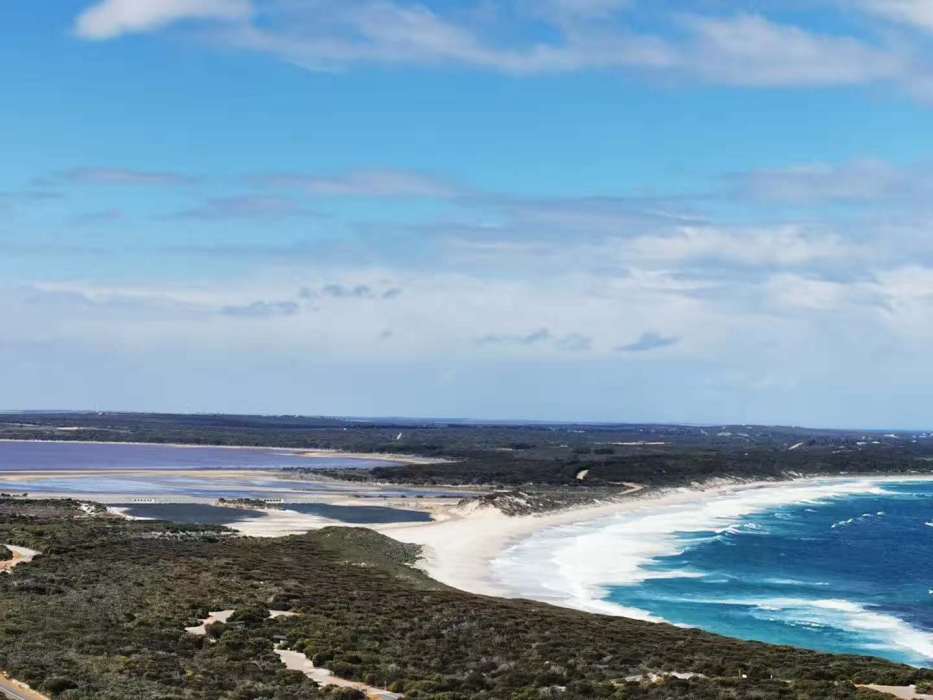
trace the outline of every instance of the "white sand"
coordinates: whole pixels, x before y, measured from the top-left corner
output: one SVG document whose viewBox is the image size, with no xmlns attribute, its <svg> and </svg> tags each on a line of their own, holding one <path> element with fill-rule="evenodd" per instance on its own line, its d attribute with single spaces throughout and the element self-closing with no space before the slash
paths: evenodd
<svg viewBox="0 0 933 700">
<path fill-rule="evenodd" d="M 0 673 L 0 695 L 8 696 L 12 698 L 18 698 L 22 700 L 50 700 L 48 696 L 42 694 L 34 690 L 26 684 L 11 678 L 5 674 Z M 9 692 L 4 694 L 4 690 Z"/>
<path fill-rule="evenodd" d="M 620 514 L 694 503 L 699 499 L 711 498 L 745 490 L 809 485 L 818 483 L 868 480 L 879 483 L 931 479 L 929 475 L 904 475 L 871 477 L 859 475 L 850 477 L 823 477 L 778 481 L 743 482 L 734 480 L 719 479 L 685 488 L 646 490 L 592 505 L 543 514 L 511 517 L 491 507 L 479 507 L 475 503 L 449 509 L 443 519 L 424 524 L 391 524 L 374 527 L 388 536 L 403 542 L 423 545 L 423 556 L 419 565 L 429 576 L 452 587 L 478 594 L 504 596 L 515 595 L 492 579 L 491 564 L 507 547 L 545 528 L 575 524 Z"/>
<path fill-rule="evenodd" d="M 209 612 L 209 616 L 201 621 L 199 625 L 191 627 L 186 627 L 185 631 L 193 635 L 202 636 L 206 635 L 208 626 L 217 622 L 226 623 L 229 618 L 236 612 L 232 609 Z"/>
<path fill-rule="evenodd" d="M 253 537 L 272 538 L 304 533 L 332 525 L 347 526 L 343 522 L 290 510 L 265 510 L 260 518 L 249 518 L 224 524 L 228 527 L 239 532 L 244 535 Z"/>
<path fill-rule="evenodd" d="M 378 700 L 396 700 L 403 697 L 402 695 L 366 685 L 362 683 L 341 678 L 336 676 L 328 669 L 317 667 L 302 653 L 276 647 L 275 652 L 289 670 L 298 671 L 310 678 L 323 687 L 329 685 L 340 687 L 356 689 L 366 694 L 367 698 Z"/>
<path fill-rule="evenodd" d="M 921 694 L 916 691 L 916 686 L 896 686 L 874 685 L 860 685 L 857 687 L 862 687 L 881 692 L 902 700 L 933 700 L 933 694 Z"/>
<path fill-rule="evenodd" d="M 405 464 L 419 464 L 423 465 L 445 463 L 449 463 L 453 460 L 437 457 L 428 457 L 410 454 L 371 452 L 355 452 L 332 449 L 309 449 L 307 450 L 295 450 L 299 455 L 307 458 L 375 460 Z"/>
<path fill-rule="evenodd" d="M 6 544 L 5 546 L 13 555 L 12 559 L 0 561 L 0 572 L 9 572 L 17 566 L 24 563 L 29 563 L 37 556 L 39 556 L 40 552 L 23 547 Z"/>
<path fill-rule="evenodd" d="M 108 513 L 119 516 L 127 520 L 136 521 L 142 521 L 153 520 L 150 518 L 137 516 L 133 516 L 128 513 L 131 507 L 106 506 L 106 512 Z"/>
<path fill-rule="evenodd" d="M 453 587 L 478 594 L 503 596 L 508 594 L 490 579 L 490 562 L 512 543 L 541 529 L 607 516 L 638 506 L 648 500 L 629 496 L 620 496 L 617 500 L 545 514 L 522 516 L 509 516 L 490 506 L 482 507 L 475 503 L 450 508 L 437 522 L 421 524 L 390 524 L 374 527 L 393 539 L 423 546 L 423 557 L 419 565 L 430 577 Z"/>
<path fill-rule="evenodd" d="M 275 610 L 269 610 L 269 618 L 272 619 L 295 617 L 299 616 L 299 613 L 291 611 Z"/>
</svg>

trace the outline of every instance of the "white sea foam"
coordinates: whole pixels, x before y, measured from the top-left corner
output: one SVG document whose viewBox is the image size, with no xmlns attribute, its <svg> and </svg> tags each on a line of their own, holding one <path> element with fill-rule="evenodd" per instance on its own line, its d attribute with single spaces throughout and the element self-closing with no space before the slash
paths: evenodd
<svg viewBox="0 0 933 700">
<path fill-rule="evenodd" d="M 703 534 L 721 538 L 750 529 L 740 527 L 743 517 L 792 504 L 818 504 L 827 500 L 858 495 L 886 495 L 883 479 L 854 479 L 799 482 L 744 488 L 697 497 L 678 499 L 645 500 L 644 506 L 620 514 L 590 521 L 544 529 L 507 549 L 492 564 L 492 573 L 497 583 L 513 595 L 532 598 L 585 610 L 657 620 L 650 612 L 622 607 L 607 599 L 609 587 L 638 584 L 652 577 L 697 577 L 699 572 L 652 571 L 650 565 L 660 557 L 676 555 Z M 823 612 L 824 620 L 800 613 L 800 622 L 809 621 L 855 631 L 882 644 L 933 657 L 933 635 L 917 630 L 897 618 L 867 610 L 846 600 L 799 601 L 796 608 L 780 601 L 745 601 L 740 604 L 777 606 L 792 617 L 800 610 Z M 879 517 L 881 512 L 864 515 Z"/>
<path fill-rule="evenodd" d="M 745 601 L 762 610 L 780 611 L 780 615 L 776 619 L 786 623 L 818 625 L 857 632 L 864 641 L 867 649 L 881 650 L 898 649 L 926 661 L 933 659 L 933 633 L 918 629 L 892 615 L 876 611 L 854 602 L 837 599 L 773 599 L 762 601 Z"/>
<path fill-rule="evenodd" d="M 875 513 L 864 513 L 859 516 L 839 521 L 831 525 L 832 530 L 833 529 L 841 527 L 846 527 L 850 525 L 856 524 L 862 521 L 883 517 L 885 515 L 884 511 L 879 511 Z"/>
</svg>

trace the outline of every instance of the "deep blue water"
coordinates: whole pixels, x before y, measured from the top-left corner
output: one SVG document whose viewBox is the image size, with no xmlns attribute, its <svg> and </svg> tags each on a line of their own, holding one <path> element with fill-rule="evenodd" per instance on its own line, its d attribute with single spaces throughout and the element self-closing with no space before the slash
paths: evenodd
<svg viewBox="0 0 933 700">
<path fill-rule="evenodd" d="M 608 601 L 643 610 L 672 623 L 689 625 L 730 636 L 836 652 L 877 655 L 917 665 L 933 666 L 933 482 L 883 484 L 883 493 L 849 495 L 836 499 L 779 507 L 741 517 L 721 531 L 692 532 L 678 536 L 681 553 L 656 559 L 646 567 L 650 577 L 635 584 L 610 587 Z"/>
</svg>

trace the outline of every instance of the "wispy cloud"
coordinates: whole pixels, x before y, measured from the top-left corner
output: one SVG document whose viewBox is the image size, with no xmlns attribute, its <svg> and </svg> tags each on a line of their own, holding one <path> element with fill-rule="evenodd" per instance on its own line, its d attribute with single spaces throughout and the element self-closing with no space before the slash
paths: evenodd
<svg viewBox="0 0 933 700">
<path fill-rule="evenodd" d="M 550 331 L 546 328 L 542 328 L 525 334 L 488 334 L 479 338 L 477 342 L 482 345 L 520 345 L 529 346 L 544 342 L 552 338 Z"/>
<path fill-rule="evenodd" d="M 879 159 L 861 159 L 842 163 L 813 163 L 776 169 L 753 171 L 730 176 L 730 180 L 739 195 L 747 195 L 759 200 L 788 204 L 870 203 L 888 200 L 912 201 L 915 205 L 933 199 L 933 169 L 927 166 L 899 167 Z"/>
<path fill-rule="evenodd" d="M 302 174 L 285 174 L 265 177 L 260 180 L 268 185 L 295 189 L 317 197 L 415 197 L 444 198 L 453 196 L 461 192 L 460 188 L 439 178 L 415 172 L 386 169 L 360 170 L 334 175 Z"/>
<path fill-rule="evenodd" d="M 248 304 L 238 305 L 228 305 L 220 308 L 223 315 L 241 318 L 261 319 L 295 315 L 301 309 L 297 303 L 290 301 L 256 301 Z"/>
<path fill-rule="evenodd" d="M 79 167 L 58 172 L 38 179 L 35 184 L 46 185 L 76 184 L 83 185 L 124 186 L 177 186 L 193 184 L 197 179 L 181 173 L 106 167 Z"/>
<path fill-rule="evenodd" d="M 883 32 L 874 39 L 819 32 L 774 20 L 763 14 L 736 12 L 730 15 L 679 14 L 653 10 L 660 23 L 655 32 L 633 30 L 629 14 L 645 9 L 646 3 L 611 0 L 549 0 L 543 3 L 477 2 L 447 10 L 410 0 L 317 0 L 311 4 L 270 0 L 251 8 L 247 0 L 107 0 L 79 17 L 78 34 L 102 40 L 125 32 L 156 30 L 174 21 L 193 18 L 221 20 L 213 40 L 240 49 L 270 54 L 312 70 L 335 70 L 359 64 L 419 65 L 424 66 L 458 65 L 518 75 L 611 69 L 690 76 L 714 83 L 747 86 L 830 86 L 888 82 L 908 84 L 926 73 L 905 49 L 885 38 Z M 859 0 L 862 11 L 892 22 L 926 28 L 931 14 L 921 0 Z M 532 29 L 543 24 L 550 29 L 547 40 Z M 494 42 L 489 36 L 507 37 Z"/>
<path fill-rule="evenodd" d="M 926 31 L 933 32 L 933 5 L 927 0 L 856 0 L 855 4 L 864 11 L 893 22 L 911 26 Z"/>
<path fill-rule="evenodd" d="M 571 352 L 583 352 L 592 349 L 592 338 L 578 333 L 572 333 L 561 337 L 556 340 L 556 347 L 561 350 Z"/>
<path fill-rule="evenodd" d="M 402 294 L 403 290 L 397 287 L 391 287 L 378 290 L 367 284 L 359 284 L 347 285 L 339 283 L 330 283 L 317 288 L 304 287 L 300 289 L 299 296 L 303 299 L 309 300 L 322 298 L 343 299 L 378 299 L 389 300 L 398 298 Z"/>
<path fill-rule="evenodd" d="M 749 86 L 826 86 L 863 84 L 895 79 L 907 73 L 909 67 L 902 56 L 891 49 L 874 46 L 852 37 L 818 34 L 796 26 L 778 23 L 756 14 L 740 14 L 724 18 L 713 18 L 695 15 L 683 19 L 689 38 L 683 49 L 681 70 L 696 73 L 712 82 Z"/>
<path fill-rule="evenodd" d="M 788 267 L 826 263 L 850 263 L 859 259 L 867 259 L 877 254 L 859 243 L 830 232 L 814 232 L 795 225 L 753 227 L 725 227 L 721 226 L 681 227 L 669 233 L 636 237 L 625 242 L 625 250 L 643 264 L 681 263 L 703 261 L 753 267 Z"/>
<path fill-rule="evenodd" d="M 70 223 L 77 226 L 89 226 L 110 224 L 119 222 L 126 219 L 126 213 L 120 209 L 113 208 L 104 210 L 83 213 L 75 215 L 70 219 Z"/>
<path fill-rule="evenodd" d="M 616 350 L 622 352 L 645 352 L 672 346 L 678 342 L 680 338 L 674 337 L 665 337 L 653 332 L 644 332 L 638 339 L 631 343 L 618 346 Z"/>
<path fill-rule="evenodd" d="M 555 336 L 548 328 L 541 328 L 526 334 L 496 333 L 488 334 L 477 339 L 477 344 L 485 346 L 507 346 L 530 347 L 545 345 L 564 352 L 581 352 L 590 350 L 592 346 L 592 338 L 578 333 L 571 333 Z"/>
<path fill-rule="evenodd" d="M 58 192 L 42 190 L 24 190 L 22 191 L 14 191 L 0 192 L 0 207 L 6 207 L 24 204 L 33 204 L 61 199 L 62 195 Z"/>
<path fill-rule="evenodd" d="M 77 35 L 85 39 L 94 40 L 112 39 L 127 34 L 153 31 L 179 21 L 192 19 L 229 21 L 246 19 L 253 13 L 250 0 L 101 0 L 81 13 L 76 20 L 74 30 Z"/>
<path fill-rule="evenodd" d="M 315 217 L 316 213 L 287 198 L 259 195 L 242 195 L 209 199 L 194 207 L 164 217 L 169 219 L 184 220 L 218 221 L 242 219 L 249 220 L 271 219 L 269 220 L 302 217 Z"/>
</svg>

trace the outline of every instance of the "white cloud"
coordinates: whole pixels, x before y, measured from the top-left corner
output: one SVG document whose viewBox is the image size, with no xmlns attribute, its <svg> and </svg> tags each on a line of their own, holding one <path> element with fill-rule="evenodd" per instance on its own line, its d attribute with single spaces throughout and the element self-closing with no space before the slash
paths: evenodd
<svg viewBox="0 0 933 700">
<path fill-rule="evenodd" d="M 778 267 L 810 265 L 822 262 L 849 262 L 870 257 L 873 252 L 833 234 L 812 234 L 792 225 L 743 230 L 734 230 L 711 227 L 684 227 L 674 234 L 638 237 L 623 245 L 625 252 L 642 262 L 669 263 L 696 261 L 707 261 L 736 265 Z"/>
<path fill-rule="evenodd" d="M 656 12 L 657 30 L 638 30 L 630 19 L 645 7 L 627 0 L 548 0 L 544 2 L 473 2 L 442 9 L 412 0 L 317 0 L 303 3 L 269 0 L 252 7 L 248 0 L 105 0 L 80 15 L 76 33 L 88 39 L 106 39 L 130 32 L 152 31 L 182 19 L 224 20 L 213 35 L 216 42 L 245 50 L 266 53 L 311 70 L 332 71 L 359 64 L 417 65 L 422 66 L 458 65 L 515 75 L 528 75 L 602 69 L 658 73 L 702 79 L 711 83 L 746 86 L 820 86 L 895 83 L 920 95 L 925 72 L 917 66 L 908 47 L 877 39 L 816 32 L 801 26 L 774 21 L 762 14 L 690 15 Z M 910 0 L 863 0 L 864 11 L 918 24 L 927 23 L 929 10 Z M 543 34 L 536 29 L 541 23 L 549 29 Z"/>
<path fill-rule="evenodd" d="M 78 36 L 92 40 L 112 39 L 126 34 L 153 31 L 182 20 L 245 20 L 252 14 L 252 7 L 249 0 L 103 0 L 80 14 L 75 23 L 75 31 Z"/>
<path fill-rule="evenodd" d="M 859 0 L 860 7 L 864 10 L 891 21 L 908 25 L 927 31 L 933 32 L 933 4 L 928 0 Z"/>
<path fill-rule="evenodd" d="M 448 17 L 417 3 L 372 0 L 350 3 L 323 0 L 310 7 L 282 5 L 276 14 L 279 22 L 236 26 L 220 34 L 220 39 L 240 48 L 268 53 L 311 70 L 336 70 L 352 64 L 463 65 L 517 75 L 571 71 L 595 67 L 668 66 L 673 59 L 670 49 L 662 40 L 629 32 L 587 31 L 584 35 L 564 34 L 557 22 L 554 27 L 561 36 L 555 40 L 520 43 L 490 43 L 480 29 L 457 17 Z"/>
<path fill-rule="evenodd" d="M 795 26 L 776 23 L 757 15 L 739 15 L 725 19 L 694 16 L 684 20 L 695 42 L 683 56 L 682 69 L 697 72 L 713 82 L 755 86 L 811 86 L 860 84 L 895 78 L 905 72 L 907 68 L 901 58 L 892 52 L 876 48 L 852 37 L 820 35 Z"/>
<path fill-rule="evenodd" d="M 870 82 L 895 76 L 903 67 L 897 57 L 852 38 L 814 34 L 798 27 L 779 24 L 757 15 L 738 15 L 726 18 L 684 17 L 663 36 L 635 32 L 612 20 L 567 27 L 566 18 L 608 18 L 621 4 L 613 2 L 564 2 L 552 2 L 535 12 L 553 23 L 557 36 L 553 40 L 502 45 L 487 42 L 479 31 L 418 5 L 387 2 L 364 2 L 349 6 L 315 5 L 315 15 L 300 14 L 289 28 L 238 27 L 225 36 L 240 47 L 272 53 L 312 69 L 327 69 L 355 63 L 453 63 L 517 74 L 548 73 L 602 68 L 659 70 L 699 76 L 712 82 L 747 85 L 834 85 Z"/>
<path fill-rule="evenodd" d="M 841 164 L 816 163 L 779 169 L 754 171 L 733 178 L 744 192 L 760 199 L 786 203 L 817 203 L 829 201 L 848 202 L 868 202 L 886 198 L 912 195 L 924 182 L 920 173 L 911 173 L 885 162 L 876 160 L 858 160 Z"/>
<path fill-rule="evenodd" d="M 292 187 L 316 196 L 329 197 L 450 197 L 459 192 L 458 188 L 437 178 L 409 171 L 395 170 L 359 170 L 337 175 L 283 175 L 264 178 L 264 182 L 275 186 Z"/>
<path fill-rule="evenodd" d="M 59 184 L 68 183 L 85 185 L 124 186 L 176 186 L 194 183 L 196 179 L 181 173 L 109 167 L 79 167 L 52 174 L 38 180 L 39 184 Z"/>
</svg>

